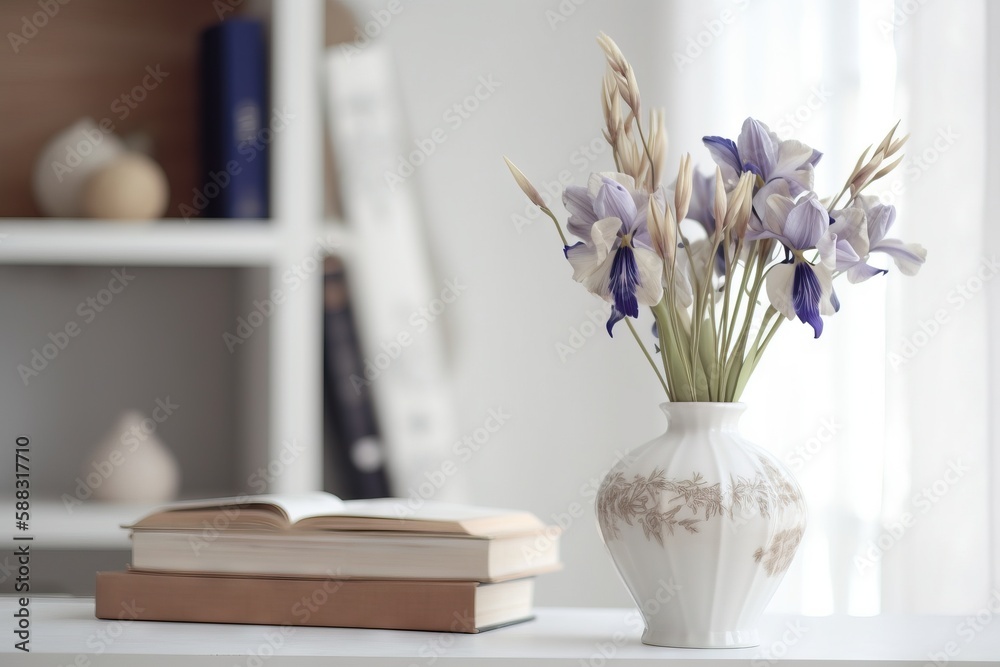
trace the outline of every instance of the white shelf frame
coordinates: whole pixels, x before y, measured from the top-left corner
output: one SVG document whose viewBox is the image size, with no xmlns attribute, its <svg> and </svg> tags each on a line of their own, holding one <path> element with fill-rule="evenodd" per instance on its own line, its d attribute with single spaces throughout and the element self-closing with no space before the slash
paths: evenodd
<svg viewBox="0 0 1000 667">
<path fill-rule="evenodd" d="M 323 488 L 322 337 L 322 257 L 331 247 L 339 254 L 350 255 L 353 237 L 342 221 L 325 219 L 323 209 L 323 107 L 322 102 L 325 4 L 320 0 L 299 0 L 295 3 L 272 0 L 264 8 L 270 28 L 271 74 L 271 112 L 289 111 L 294 120 L 273 135 L 270 153 L 271 189 L 271 218 L 263 220 L 159 220 L 155 222 L 0 218 L 0 266 L 104 266 L 221 267 L 260 269 L 246 272 L 242 281 L 243 301 L 266 298 L 276 289 L 283 289 L 286 299 L 269 319 L 270 335 L 265 340 L 258 337 L 246 351 L 246 377 L 259 380 L 238 389 L 243 416 L 238 429 L 240 460 L 234 464 L 247 474 L 280 459 L 283 471 L 270 480 L 270 492 L 318 491 Z M 58 501 L 40 499 L 42 510 L 39 541 L 55 548 L 127 548 L 127 533 L 116 528 L 136 508 L 131 505 L 92 507 L 70 514 Z M 319 261 L 319 268 L 293 290 L 283 283 L 285 273 L 308 257 Z M 280 455 L 289 442 L 298 442 L 298 454 L 288 461 Z"/>
<path fill-rule="evenodd" d="M 280 232 L 271 277 L 272 288 L 280 286 L 284 271 L 316 253 L 317 238 L 322 230 L 323 176 L 322 121 L 320 93 L 325 4 L 319 0 L 301 0 L 296 3 L 272 1 L 271 32 L 271 102 L 274 109 L 288 112 L 293 118 L 282 131 L 276 132 L 271 151 L 271 203 L 273 223 Z M 285 443 L 296 442 L 302 451 L 288 462 L 282 461 L 284 471 L 271 482 L 271 492 L 317 491 L 322 489 L 322 286 L 323 274 L 321 269 L 297 290 L 288 292 L 288 297 L 272 321 L 269 356 L 270 421 L 263 465 L 279 458 Z"/>
<path fill-rule="evenodd" d="M 156 505 L 148 504 L 129 504 L 86 501 L 69 507 L 59 500 L 34 500 L 31 505 L 29 534 L 33 536 L 33 548 L 51 550 L 116 549 L 126 550 L 131 548 L 129 532 L 120 526 L 130 524 L 152 512 Z M 3 507 L 10 510 L 7 514 L 12 516 L 13 503 L 9 501 Z"/>
<path fill-rule="evenodd" d="M 186 222 L 169 220 L 152 223 L 98 221 L 7 220 L 0 222 L 0 265 L 95 265 L 234 266 L 264 266 L 273 263 L 277 234 L 275 228 L 266 221 Z"/>
</svg>

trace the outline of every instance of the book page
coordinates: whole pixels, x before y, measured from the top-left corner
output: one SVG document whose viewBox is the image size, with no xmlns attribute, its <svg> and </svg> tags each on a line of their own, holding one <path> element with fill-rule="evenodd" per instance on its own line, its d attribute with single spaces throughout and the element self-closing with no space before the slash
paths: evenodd
<svg viewBox="0 0 1000 667">
<path fill-rule="evenodd" d="M 483 537 L 512 533 L 536 532 L 546 526 L 529 512 L 429 501 L 416 505 L 407 499 L 397 498 L 378 499 L 345 501 L 342 511 L 327 517 L 314 517 L 304 520 L 297 528 L 319 530 L 387 531 L 458 534 Z"/>
<path fill-rule="evenodd" d="M 405 498 L 380 498 L 372 499 L 343 501 L 343 509 L 336 514 L 343 516 L 352 516 L 369 518 L 406 519 L 442 522 L 458 522 L 489 517 L 504 517 L 521 513 L 517 511 L 504 509 L 482 507 L 428 500 L 417 503 Z"/>
<path fill-rule="evenodd" d="M 183 501 L 164 506 L 136 522 L 136 525 L 142 525 L 145 520 L 155 516 L 176 512 L 180 513 L 193 510 L 221 510 L 228 508 L 263 506 L 271 510 L 289 523 L 294 523 L 305 518 L 316 516 L 338 515 L 342 513 L 345 503 L 337 496 L 322 491 L 302 494 L 272 494 L 250 495 L 201 500 Z"/>
</svg>

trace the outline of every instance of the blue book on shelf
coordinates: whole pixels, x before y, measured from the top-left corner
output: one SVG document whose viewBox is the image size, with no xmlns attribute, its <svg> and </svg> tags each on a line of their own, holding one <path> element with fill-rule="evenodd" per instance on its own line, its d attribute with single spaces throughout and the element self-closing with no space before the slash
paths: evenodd
<svg viewBox="0 0 1000 667">
<path fill-rule="evenodd" d="M 202 31 L 200 47 L 201 161 L 199 182 L 193 199 L 203 218 L 267 218 L 269 182 L 268 144 L 272 137 L 267 127 L 266 86 L 267 63 L 262 24 L 252 19 L 232 18 Z"/>
</svg>

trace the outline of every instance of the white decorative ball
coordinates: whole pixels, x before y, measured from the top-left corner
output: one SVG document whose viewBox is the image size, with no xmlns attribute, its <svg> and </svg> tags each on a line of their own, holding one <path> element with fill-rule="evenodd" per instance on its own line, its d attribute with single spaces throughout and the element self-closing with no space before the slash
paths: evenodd
<svg viewBox="0 0 1000 667">
<path fill-rule="evenodd" d="M 83 213 L 86 217 L 115 220 L 148 220 L 162 217 L 168 206 L 168 186 L 166 177 L 161 167 L 150 158 L 140 153 L 129 152 L 120 156 L 93 172 L 84 185 L 81 200 Z"/>
<path fill-rule="evenodd" d="M 106 129 L 104 124 L 98 125 L 92 118 L 83 118 L 51 138 L 38 156 L 33 175 L 33 189 L 36 202 L 44 215 L 59 218 L 76 218 L 82 215 L 80 202 L 84 185 L 94 171 L 113 161 L 126 151 L 124 143 L 115 135 Z"/>
</svg>

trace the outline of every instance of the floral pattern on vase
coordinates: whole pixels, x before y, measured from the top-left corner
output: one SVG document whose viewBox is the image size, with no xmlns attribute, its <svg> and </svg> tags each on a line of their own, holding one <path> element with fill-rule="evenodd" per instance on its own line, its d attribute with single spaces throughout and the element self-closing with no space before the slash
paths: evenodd
<svg viewBox="0 0 1000 667">
<path fill-rule="evenodd" d="M 769 518 L 772 512 L 791 506 L 804 507 L 801 492 L 767 458 L 760 456 L 761 469 L 752 477 L 736 476 L 726 486 L 721 483 L 708 484 L 701 473 L 695 472 L 685 479 L 667 479 L 662 469 L 656 468 L 647 476 L 636 474 L 629 482 L 621 471 L 607 475 L 597 492 L 597 516 L 603 533 L 609 540 L 622 537 L 618 522 L 642 527 L 646 539 L 653 539 L 663 547 L 665 537 L 679 532 L 698 533 L 700 524 L 714 518 L 731 520 L 747 511 L 756 511 L 762 517 Z M 770 576 L 782 573 L 789 567 L 804 531 L 805 524 L 778 532 L 766 547 L 759 547 L 752 555 L 755 562 L 762 563 Z"/>
</svg>

